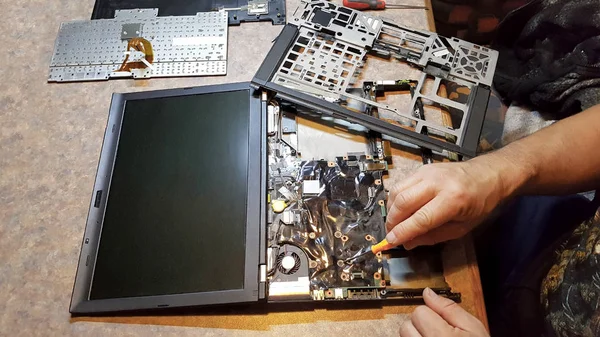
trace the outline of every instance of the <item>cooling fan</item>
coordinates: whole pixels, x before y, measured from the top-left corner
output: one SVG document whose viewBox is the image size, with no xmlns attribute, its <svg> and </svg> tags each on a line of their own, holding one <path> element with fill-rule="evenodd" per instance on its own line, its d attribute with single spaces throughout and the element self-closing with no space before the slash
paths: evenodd
<svg viewBox="0 0 600 337">
<path fill-rule="evenodd" d="M 278 270 L 281 273 L 287 275 L 291 275 L 297 272 L 301 265 L 301 260 L 299 255 L 294 252 L 283 252 L 278 255 L 276 262 Z"/>
</svg>

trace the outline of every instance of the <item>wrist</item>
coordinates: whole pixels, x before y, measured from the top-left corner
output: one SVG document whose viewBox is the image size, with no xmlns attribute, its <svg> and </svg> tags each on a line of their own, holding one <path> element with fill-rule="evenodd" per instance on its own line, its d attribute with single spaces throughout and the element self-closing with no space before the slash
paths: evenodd
<svg viewBox="0 0 600 337">
<path fill-rule="evenodd" d="M 526 193 L 535 178 L 537 170 L 527 159 L 526 155 L 520 153 L 519 149 L 512 146 L 475 158 L 471 160 L 485 166 L 488 171 L 494 176 L 493 180 L 497 187 L 497 194 L 500 200 L 504 200 Z"/>
</svg>

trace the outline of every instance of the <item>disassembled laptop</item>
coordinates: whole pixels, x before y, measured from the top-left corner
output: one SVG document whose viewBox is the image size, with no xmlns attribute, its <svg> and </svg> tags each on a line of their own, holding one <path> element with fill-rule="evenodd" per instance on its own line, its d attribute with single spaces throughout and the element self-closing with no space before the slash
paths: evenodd
<svg viewBox="0 0 600 337">
<path fill-rule="evenodd" d="M 333 121 L 350 128 L 349 121 L 369 127 L 370 154 L 346 154 L 329 161 L 317 160 L 301 161 L 294 145 L 292 128 L 278 107 L 273 105 L 269 111 L 269 185 L 270 206 L 269 211 L 268 259 L 269 299 L 289 296 L 316 300 L 365 298 L 376 299 L 392 296 L 405 297 L 418 296 L 420 289 L 399 291 L 390 277 L 393 273 L 388 257 L 378 253 L 376 258 L 349 264 L 344 262 L 358 252 L 380 241 L 385 237 L 386 195 L 382 179 L 388 168 L 389 143 L 383 139 L 406 139 L 404 129 L 412 130 L 408 140 L 424 146 L 423 163 L 431 163 L 431 141 L 438 151 L 474 156 L 489 97 L 498 52 L 460 40 L 441 37 L 434 33 L 412 29 L 386 20 L 324 1 L 311 1 L 299 8 L 274 45 L 253 81 L 256 87 L 268 90 L 278 97 L 297 103 L 305 108 L 295 108 L 299 112 Z M 372 56 L 405 61 L 424 71 L 418 80 L 366 81 L 355 87 L 362 69 Z M 458 123 L 425 120 L 425 105 L 443 107 Z M 388 91 L 403 91 L 409 94 L 409 102 L 400 107 L 376 101 Z M 468 95 L 465 100 L 453 100 L 441 95 L 440 86 L 453 84 L 460 86 Z M 435 290 L 446 296 L 456 297 L 447 286 Z M 414 142 L 416 135 L 423 135 L 428 142 Z M 424 86 L 429 78 L 433 82 L 431 89 Z M 364 119 L 365 113 L 374 119 Z"/>
<path fill-rule="evenodd" d="M 374 259 L 351 260 L 357 253 L 379 242 L 385 237 L 386 193 L 383 183 L 391 157 L 389 143 L 376 138 L 370 139 L 369 147 L 374 154 L 352 153 L 331 160 L 302 160 L 299 145 L 295 114 L 287 112 L 274 99 L 268 107 L 268 172 L 267 261 L 268 301 L 365 299 L 406 298 L 420 297 L 423 285 L 410 288 L 410 277 L 414 281 L 419 279 L 418 272 L 425 272 L 421 277 L 430 277 L 429 282 L 424 281 L 439 294 L 459 300 L 461 294 L 453 293 L 444 280 L 440 269 L 430 265 L 431 261 L 423 262 L 418 271 L 400 262 L 408 261 L 405 251 L 403 256 L 386 254 L 378 253 Z"/>
</svg>

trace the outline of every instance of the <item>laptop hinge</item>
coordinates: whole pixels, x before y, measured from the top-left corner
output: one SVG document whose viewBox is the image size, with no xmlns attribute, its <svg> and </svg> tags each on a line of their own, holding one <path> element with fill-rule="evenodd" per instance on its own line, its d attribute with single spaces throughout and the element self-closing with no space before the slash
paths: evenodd
<svg viewBox="0 0 600 337">
<path fill-rule="evenodd" d="M 267 284 L 266 286 L 267 274 L 267 269 L 265 264 L 261 264 L 260 266 L 259 264 L 259 299 L 263 299 L 266 298 L 266 290 Z"/>
<path fill-rule="evenodd" d="M 261 264 L 260 266 L 259 264 L 259 268 L 260 282 L 262 283 L 266 282 L 266 275 L 267 273 L 266 266 L 265 264 Z"/>
</svg>

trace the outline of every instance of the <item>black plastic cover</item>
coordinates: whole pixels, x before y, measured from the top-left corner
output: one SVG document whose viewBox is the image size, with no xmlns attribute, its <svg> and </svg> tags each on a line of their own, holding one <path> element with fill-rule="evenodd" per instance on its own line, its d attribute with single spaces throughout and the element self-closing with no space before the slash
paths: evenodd
<svg viewBox="0 0 600 337">
<path fill-rule="evenodd" d="M 194 15 L 199 12 L 205 12 L 212 11 L 222 8 L 237 8 L 248 5 L 247 0 L 202 0 L 198 1 L 178 0 L 96 0 L 91 19 L 110 19 L 114 18 L 115 10 L 132 9 L 158 8 L 159 16 L 181 16 Z M 242 22 L 247 22 L 270 21 L 275 25 L 283 25 L 286 21 L 286 8 L 285 0 L 269 0 L 269 13 L 260 15 L 249 15 L 247 10 L 228 11 L 229 19 L 229 25 L 238 25 Z"/>
</svg>

